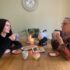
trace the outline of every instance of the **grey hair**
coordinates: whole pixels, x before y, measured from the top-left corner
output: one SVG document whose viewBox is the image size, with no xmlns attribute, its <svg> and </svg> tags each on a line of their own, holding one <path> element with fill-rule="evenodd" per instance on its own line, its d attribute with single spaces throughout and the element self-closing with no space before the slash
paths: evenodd
<svg viewBox="0 0 70 70">
<path fill-rule="evenodd" d="M 70 17 L 66 17 L 64 18 L 70 21 Z"/>
</svg>

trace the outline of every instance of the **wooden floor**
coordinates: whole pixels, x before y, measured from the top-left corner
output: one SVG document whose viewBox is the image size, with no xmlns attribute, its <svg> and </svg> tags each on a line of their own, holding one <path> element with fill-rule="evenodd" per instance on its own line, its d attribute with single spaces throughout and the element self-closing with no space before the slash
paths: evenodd
<svg viewBox="0 0 70 70">
<path fill-rule="evenodd" d="M 38 60 L 35 60 L 29 57 L 27 60 L 23 60 L 21 55 L 11 55 L 5 58 L 0 59 L 0 70 L 70 70 L 70 61 L 67 61 L 63 58 L 61 56 L 57 57 L 50 57 L 47 55 L 47 51 L 46 53 L 42 53 L 41 56 L 42 57 Z"/>
</svg>

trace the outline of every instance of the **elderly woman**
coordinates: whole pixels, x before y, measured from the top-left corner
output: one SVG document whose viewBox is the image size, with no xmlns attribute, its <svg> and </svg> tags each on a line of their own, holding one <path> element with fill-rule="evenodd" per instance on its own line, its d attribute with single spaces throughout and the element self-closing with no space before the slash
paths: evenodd
<svg viewBox="0 0 70 70">
<path fill-rule="evenodd" d="M 63 54 L 64 57 L 68 60 L 70 60 L 70 17 L 66 17 L 63 22 L 62 25 L 62 30 L 55 30 L 52 35 L 53 37 L 51 42 L 53 50 L 57 51 L 56 52 L 55 54 L 54 52 L 55 56 L 58 56 L 58 54 Z M 54 53 L 49 53 L 50 56 L 54 56 L 52 54 Z"/>
</svg>

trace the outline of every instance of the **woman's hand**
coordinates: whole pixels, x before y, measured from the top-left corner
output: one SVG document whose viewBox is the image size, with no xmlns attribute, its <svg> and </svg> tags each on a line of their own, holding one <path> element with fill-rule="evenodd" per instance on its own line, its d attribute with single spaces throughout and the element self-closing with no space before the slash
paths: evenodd
<svg viewBox="0 0 70 70">
<path fill-rule="evenodd" d="M 54 40 L 57 40 L 59 38 L 60 34 L 60 32 L 58 31 L 54 32 L 53 32 L 52 36 Z"/>
<path fill-rule="evenodd" d="M 16 38 L 15 34 L 13 34 L 10 36 L 9 37 L 10 40 L 15 41 Z"/>
</svg>

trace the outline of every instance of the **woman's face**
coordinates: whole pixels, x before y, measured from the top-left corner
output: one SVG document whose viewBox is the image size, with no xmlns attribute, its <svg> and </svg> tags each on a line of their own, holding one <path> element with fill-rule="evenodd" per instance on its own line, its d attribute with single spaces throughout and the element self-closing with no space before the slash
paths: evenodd
<svg viewBox="0 0 70 70">
<path fill-rule="evenodd" d="M 70 32 L 70 20 L 65 19 L 63 22 L 62 27 L 62 31 L 66 32 Z"/>
<path fill-rule="evenodd" d="M 11 26 L 9 22 L 7 21 L 5 24 L 3 31 L 5 33 L 9 33 L 11 28 Z"/>
</svg>

